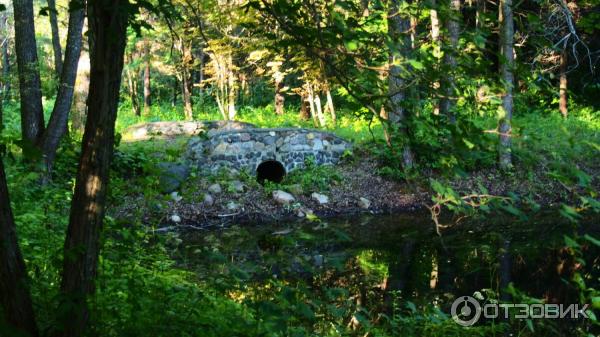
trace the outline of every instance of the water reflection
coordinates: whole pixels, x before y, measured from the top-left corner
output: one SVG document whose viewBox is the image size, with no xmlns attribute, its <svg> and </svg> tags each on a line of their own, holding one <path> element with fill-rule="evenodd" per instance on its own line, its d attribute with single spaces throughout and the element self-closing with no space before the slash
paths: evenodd
<svg viewBox="0 0 600 337">
<path fill-rule="evenodd" d="M 436 309 L 441 314 L 448 313 L 450 304 L 458 296 L 479 293 L 489 299 L 508 301 L 540 299 L 548 303 L 578 303 L 578 293 L 569 280 L 584 261 L 577 261 L 565 246 L 564 235 L 572 235 L 575 229 L 570 223 L 559 223 L 542 218 L 526 224 L 500 219 L 465 224 L 446 230 L 440 238 L 426 215 L 405 215 L 336 219 L 319 222 L 278 223 L 258 226 L 238 226 L 217 231 L 187 234 L 186 244 L 179 258 L 185 268 L 196 271 L 200 279 L 253 305 L 267 307 L 279 301 L 278 296 L 289 296 L 284 291 L 290 288 L 301 292 L 300 298 L 310 302 L 310 312 L 319 317 L 342 321 L 347 328 L 355 329 L 359 326 L 383 324 L 382 320 L 390 320 L 409 311 Z M 597 248 L 587 247 L 587 263 L 596 266 L 598 254 Z M 551 325 L 552 329 L 568 329 L 579 322 L 571 322 L 562 326 Z M 576 229 L 592 232 L 599 230 L 591 224 Z M 508 325 L 509 331 L 514 328 L 514 322 Z"/>
</svg>

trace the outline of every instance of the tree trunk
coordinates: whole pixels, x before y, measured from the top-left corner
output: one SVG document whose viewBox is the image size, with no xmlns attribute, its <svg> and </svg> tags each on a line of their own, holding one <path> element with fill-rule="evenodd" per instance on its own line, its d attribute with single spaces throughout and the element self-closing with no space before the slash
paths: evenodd
<svg viewBox="0 0 600 337">
<path fill-rule="evenodd" d="M 178 95 L 179 85 L 178 81 L 177 76 L 173 76 L 173 80 L 172 97 L 172 105 L 174 108 L 177 104 Z"/>
<path fill-rule="evenodd" d="M 228 98 L 227 96 L 228 102 L 228 120 L 234 120 L 236 116 L 236 110 L 235 106 L 236 98 L 236 79 L 233 68 L 233 59 L 231 53 L 230 53 L 227 60 L 227 86 Z"/>
<path fill-rule="evenodd" d="M 284 113 L 284 108 L 285 98 L 282 93 L 282 90 L 284 86 L 283 83 L 283 75 L 279 76 L 276 73 L 275 78 L 275 100 L 274 98 L 275 111 L 277 115 L 283 115 Z"/>
<path fill-rule="evenodd" d="M 310 111 L 311 117 L 312 115 L 313 125 L 315 127 L 319 127 L 319 125 L 316 112 L 314 99 L 314 92 L 311 84 L 307 82 L 305 86 L 306 86 L 308 95 L 308 100 Z"/>
<path fill-rule="evenodd" d="M 411 30 L 411 21 L 409 17 L 405 17 L 405 13 L 400 13 L 401 0 L 390 0 L 388 4 L 388 33 L 393 44 L 389 55 L 390 62 L 388 90 L 390 108 L 388 112 L 388 121 L 397 128 L 400 133 L 402 138 L 408 140 L 408 130 L 406 124 L 408 117 L 408 112 L 403 105 L 404 100 L 409 99 L 406 88 L 408 81 L 404 73 L 407 73 L 406 69 L 402 70 L 401 60 L 409 59 L 412 49 L 411 36 L 409 33 Z M 414 165 L 414 160 L 412 152 L 407 142 L 405 140 L 402 150 L 402 159 L 404 169 L 411 169 Z"/>
<path fill-rule="evenodd" d="M 71 117 L 72 123 L 72 130 L 75 130 L 79 132 L 83 132 L 87 111 L 87 100 L 89 91 L 90 73 L 90 59 L 88 51 L 83 50 L 79 59 L 77 75 L 75 85 Z"/>
<path fill-rule="evenodd" d="M 78 65 L 82 46 L 82 32 L 85 15 L 83 8 L 69 12 L 69 19 L 67 41 L 65 53 L 65 58 L 60 79 L 60 84 L 55 102 L 48 126 L 44 134 L 42 143 L 44 158 L 48 175 L 51 173 L 53 164 L 60 140 L 67 130 L 68 124 L 69 114 L 73 100 L 74 88 L 77 76 Z"/>
<path fill-rule="evenodd" d="M 560 73 L 559 96 L 559 108 L 560 112 L 565 119 L 568 115 L 568 95 L 567 91 L 568 85 L 567 73 L 568 55 L 566 50 L 563 50 L 561 54 L 560 61 Z"/>
<path fill-rule="evenodd" d="M 138 77 L 133 73 L 137 72 L 137 69 L 133 69 L 133 70 L 128 67 L 125 72 L 126 73 L 127 85 L 132 106 L 133 111 L 136 116 L 141 116 L 141 109 L 139 101 L 138 92 Z M 132 64 L 135 56 L 127 54 L 126 56 L 128 64 Z"/>
<path fill-rule="evenodd" d="M 432 0 L 431 5 L 432 7 L 430 11 L 431 31 L 431 38 L 433 46 L 433 55 L 437 60 L 437 66 L 439 66 L 439 59 L 441 58 L 440 37 L 440 26 L 438 14 L 436 1 Z M 440 82 L 436 80 L 433 84 L 433 90 L 434 94 L 433 103 L 433 113 L 437 116 L 439 113 L 439 104 L 437 96 L 439 96 L 438 92 L 440 87 Z"/>
<path fill-rule="evenodd" d="M 44 120 L 42 103 L 40 77 L 36 43 L 33 12 L 33 0 L 13 0 L 14 15 L 15 47 L 18 70 L 20 97 L 21 120 L 22 134 L 23 140 L 32 145 L 38 144 L 44 132 Z"/>
<path fill-rule="evenodd" d="M 190 82 L 189 76 L 187 71 L 184 71 L 183 77 L 182 80 L 182 93 L 184 104 L 184 109 L 185 119 L 188 120 L 192 120 L 193 118 L 193 110 L 192 103 L 191 99 Z"/>
<path fill-rule="evenodd" d="M 182 37 L 179 42 L 180 46 L 181 60 L 181 77 L 182 95 L 184 106 L 184 112 L 186 120 L 193 120 L 193 105 L 191 95 L 192 81 L 191 76 L 190 65 L 193 64 L 193 59 L 190 48 L 185 44 L 187 43 Z"/>
<path fill-rule="evenodd" d="M 22 335 L 33 337 L 39 336 L 28 285 L 28 280 L 25 264 L 18 243 L 15 224 L 10 204 L 8 189 L 2 158 L 0 158 L 0 303 L 4 317 L 0 317 L 0 322 L 4 319 L 11 329 L 15 329 L 7 335 Z"/>
<path fill-rule="evenodd" d="M 301 103 L 300 107 L 299 116 L 301 120 L 308 121 L 310 118 L 310 107 L 309 107 L 307 94 L 303 91 L 300 95 L 300 103 Z"/>
<path fill-rule="evenodd" d="M 60 78 L 62 75 L 62 68 L 63 64 L 62 59 L 62 50 L 60 42 L 59 30 L 58 26 L 57 17 L 57 13 L 55 0 L 47 0 L 48 7 L 49 13 L 49 18 L 51 29 L 52 43 L 54 55 L 55 72 L 57 77 Z M 68 46 L 67 44 L 65 52 L 68 51 Z"/>
<path fill-rule="evenodd" d="M 320 97 L 318 93 L 314 93 L 314 102 L 316 110 L 317 117 L 321 128 L 326 126 L 326 122 L 325 117 L 323 113 L 321 101 Z"/>
<path fill-rule="evenodd" d="M 125 46 L 126 42 L 128 3 L 124 0 L 90 0 L 88 4 L 88 21 L 90 36 L 91 65 L 88 104 L 88 113 L 74 192 L 64 250 L 64 262 L 61 289 L 61 300 L 59 321 L 64 329 L 58 333 L 59 336 L 78 337 L 84 333 L 88 319 L 87 299 L 95 292 L 94 281 L 97 272 L 100 238 L 104 216 L 104 209 L 109 178 L 109 171 L 113 150 L 115 123 L 117 112 Z"/>
<path fill-rule="evenodd" d="M 513 72 L 514 66 L 514 24 L 512 8 L 512 0 L 500 0 L 500 18 L 501 28 L 500 32 L 501 36 L 500 43 L 501 48 L 500 71 L 500 75 L 504 85 L 504 91 L 502 94 L 502 107 L 499 118 L 499 164 L 502 169 L 508 169 L 512 167 L 511 144 L 511 122 L 513 111 L 513 98 L 514 76 Z"/>
<path fill-rule="evenodd" d="M 10 88 L 10 67 L 9 46 L 9 42 L 8 15 L 5 10 L 0 13 L 0 49 L 1 57 L 2 75 L 0 100 L 6 100 L 9 98 Z"/>
<path fill-rule="evenodd" d="M 151 83 L 150 54 L 150 46 L 148 41 L 145 48 L 145 57 L 144 80 L 143 82 L 144 86 L 144 111 L 147 115 L 149 113 L 151 106 Z"/>
<path fill-rule="evenodd" d="M 326 97 L 326 108 L 329 113 L 330 114 L 333 126 L 336 127 L 337 125 L 337 118 L 334 105 L 328 80 L 326 79 L 323 81 L 324 85 L 324 89 Z"/>
<path fill-rule="evenodd" d="M 443 96 L 440 102 L 440 113 L 446 116 L 451 123 L 456 123 L 456 117 L 453 110 L 456 104 L 455 85 L 455 80 L 454 75 L 457 69 L 457 64 L 456 55 L 458 47 L 459 37 L 460 32 L 459 21 L 461 10 L 461 4 L 460 0 L 451 0 L 451 10 L 450 15 L 446 22 L 449 42 L 448 50 L 444 56 L 444 60 L 447 70 L 445 78 L 443 82 Z"/>
</svg>

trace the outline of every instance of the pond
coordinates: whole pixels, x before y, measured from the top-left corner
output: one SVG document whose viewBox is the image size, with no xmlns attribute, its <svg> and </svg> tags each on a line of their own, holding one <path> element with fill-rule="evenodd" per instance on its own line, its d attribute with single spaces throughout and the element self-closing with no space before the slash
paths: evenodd
<svg viewBox="0 0 600 337">
<path fill-rule="evenodd" d="M 501 218 L 460 223 L 437 234 L 427 213 L 387 216 L 371 216 L 239 226 L 187 234 L 178 257 L 181 266 L 195 272 L 199 280 L 213 289 L 254 308 L 265 322 L 284 335 L 293 335 L 295 330 L 315 335 L 458 335 L 543 335 L 570 334 L 574 331 L 595 331 L 591 321 L 583 317 L 558 319 L 517 319 L 512 311 L 509 317 L 481 317 L 469 329 L 452 321 L 452 305 L 455 299 L 472 295 L 482 307 L 485 303 L 540 303 L 571 304 L 580 303 L 580 292 L 572 280 L 579 273 L 590 282 L 587 287 L 598 286 L 598 247 L 592 244 L 569 248 L 569 237 L 580 237 L 585 232 L 599 238 L 597 222 L 592 219 L 576 226 L 550 214 L 523 223 Z"/>
</svg>

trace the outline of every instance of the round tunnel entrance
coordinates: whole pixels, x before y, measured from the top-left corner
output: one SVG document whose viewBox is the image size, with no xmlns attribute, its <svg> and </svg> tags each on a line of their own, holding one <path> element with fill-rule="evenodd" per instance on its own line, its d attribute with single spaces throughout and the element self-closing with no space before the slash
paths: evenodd
<svg viewBox="0 0 600 337">
<path fill-rule="evenodd" d="M 257 176 L 257 181 L 262 184 L 266 180 L 273 182 L 278 183 L 282 181 L 286 173 L 285 167 L 279 161 L 273 160 L 269 160 L 263 162 L 259 164 L 256 170 Z"/>
</svg>

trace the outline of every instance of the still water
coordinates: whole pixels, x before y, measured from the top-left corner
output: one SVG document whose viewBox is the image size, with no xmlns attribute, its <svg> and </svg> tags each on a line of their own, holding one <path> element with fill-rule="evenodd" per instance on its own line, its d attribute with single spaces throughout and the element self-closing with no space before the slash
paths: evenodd
<svg viewBox="0 0 600 337">
<path fill-rule="evenodd" d="M 584 303 L 587 299 L 581 296 L 585 293 L 575 280 L 581 280 L 587 288 L 598 287 L 600 271 L 599 247 L 580 238 L 585 234 L 600 238 L 600 227 L 594 218 L 576 226 L 550 214 L 525 222 L 501 218 L 463 222 L 443 230 L 441 237 L 436 232 L 427 213 L 389 216 L 369 216 L 237 226 L 186 234 L 183 247 L 178 256 L 181 266 L 195 272 L 200 280 L 213 288 L 257 309 L 272 324 L 280 324 L 284 335 L 289 335 L 290 324 L 299 324 L 313 335 L 505 335 L 523 336 L 598 334 L 597 327 L 588 319 L 516 319 L 512 313 L 510 318 L 489 319 L 481 318 L 470 328 L 461 327 L 452 320 L 451 306 L 455 299 L 471 295 L 483 303 Z"/>
</svg>

